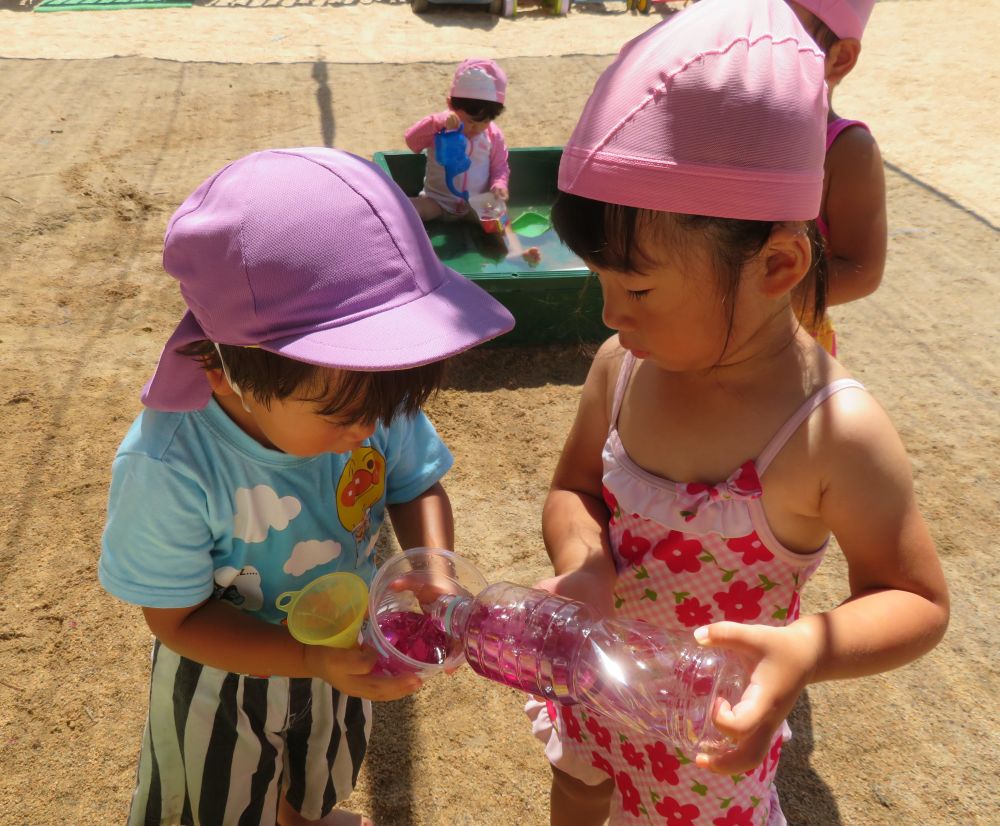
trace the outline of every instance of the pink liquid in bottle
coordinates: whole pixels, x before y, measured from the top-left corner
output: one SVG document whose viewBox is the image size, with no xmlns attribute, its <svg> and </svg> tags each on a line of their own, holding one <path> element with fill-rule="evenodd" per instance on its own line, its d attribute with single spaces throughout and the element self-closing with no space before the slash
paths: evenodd
<svg viewBox="0 0 1000 826">
<path fill-rule="evenodd" d="M 712 724 L 712 714 L 719 697 L 735 705 L 742 693 L 746 678 L 739 661 L 724 652 L 701 648 L 691 641 L 644 623 L 599 619 L 586 605 L 542 591 L 502 582 L 487 587 L 476 598 L 442 596 L 432 610 L 446 633 L 463 644 L 466 659 L 474 671 L 489 679 L 564 704 L 579 703 L 627 728 L 635 728 L 677 744 L 709 751 L 724 749 L 728 741 Z"/>
</svg>

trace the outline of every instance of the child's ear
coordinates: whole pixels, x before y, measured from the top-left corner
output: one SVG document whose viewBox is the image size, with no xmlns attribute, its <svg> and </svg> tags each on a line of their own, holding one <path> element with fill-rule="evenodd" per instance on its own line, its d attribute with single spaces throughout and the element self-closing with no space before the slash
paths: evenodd
<svg viewBox="0 0 1000 826">
<path fill-rule="evenodd" d="M 791 292 L 808 273 L 812 265 L 812 244 L 805 226 L 800 223 L 778 224 L 773 230 L 761 253 L 764 269 L 761 287 L 763 294 L 769 298 L 778 298 Z"/>
<path fill-rule="evenodd" d="M 827 83 L 831 88 L 840 82 L 856 66 L 861 50 L 861 42 L 856 38 L 844 38 L 835 42 L 828 52 L 825 62 L 825 71 Z"/>
<path fill-rule="evenodd" d="M 226 379 L 222 370 L 218 368 L 214 369 L 209 369 L 204 371 L 207 380 L 213 393 L 218 396 L 231 396 L 235 395 L 234 391 Z"/>
</svg>

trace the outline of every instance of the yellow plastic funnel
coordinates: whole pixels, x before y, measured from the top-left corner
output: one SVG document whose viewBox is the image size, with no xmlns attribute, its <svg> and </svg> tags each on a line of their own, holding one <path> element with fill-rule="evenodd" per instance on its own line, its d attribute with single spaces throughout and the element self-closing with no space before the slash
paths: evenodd
<svg viewBox="0 0 1000 826">
<path fill-rule="evenodd" d="M 366 612 L 368 597 L 368 589 L 364 580 L 355 574 L 348 572 L 335 572 L 317 578 L 298 591 L 288 591 L 281 594 L 275 602 L 276 606 L 288 615 L 287 626 L 292 636 L 297 640 L 306 644 L 343 648 L 351 647 L 357 643 L 360 630 Z"/>
</svg>

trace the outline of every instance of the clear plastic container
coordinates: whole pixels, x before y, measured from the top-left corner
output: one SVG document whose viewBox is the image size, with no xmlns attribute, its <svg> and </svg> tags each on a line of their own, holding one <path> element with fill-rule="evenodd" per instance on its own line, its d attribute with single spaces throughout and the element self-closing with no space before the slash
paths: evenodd
<svg viewBox="0 0 1000 826">
<path fill-rule="evenodd" d="M 446 636 L 440 622 L 429 613 L 440 597 L 474 598 L 487 584 L 480 571 L 468 560 L 445 549 L 413 548 L 391 557 L 378 570 L 369 589 L 368 620 L 363 633 L 364 640 L 378 652 L 379 659 L 372 673 L 392 675 L 415 673 L 424 678 L 444 670 L 457 668 L 464 661 L 461 641 Z"/>
<path fill-rule="evenodd" d="M 491 191 L 469 196 L 470 205 L 475 212 L 485 233 L 496 234 L 503 233 L 508 222 L 508 215 L 506 202 L 496 197 Z"/>
<path fill-rule="evenodd" d="M 442 595 L 435 603 L 431 612 L 449 638 L 459 642 L 472 669 L 488 679 L 565 704 L 579 703 L 627 728 L 633 728 L 696 751 L 717 752 L 725 749 L 730 743 L 711 720 L 719 699 L 737 703 L 748 681 L 740 661 L 732 653 L 699 647 L 692 638 L 677 636 L 645 623 L 599 619 L 587 605 L 542 591 L 503 582 L 488 586 L 475 597 Z"/>
</svg>

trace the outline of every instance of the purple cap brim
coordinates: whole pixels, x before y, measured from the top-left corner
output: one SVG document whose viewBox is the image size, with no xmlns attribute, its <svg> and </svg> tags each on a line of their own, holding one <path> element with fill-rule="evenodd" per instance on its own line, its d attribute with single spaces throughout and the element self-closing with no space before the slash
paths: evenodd
<svg viewBox="0 0 1000 826">
<path fill-rule="evenodd" d="M 450 275 L 438 289 L 411 302 L 347 324 L 316 331 L 306 335 L 260 342 L 259 348 L 293 359 L 325 367 L 370 371 L 385 371 L 417 367 L 450 357 L 510 331 L 515 320 L 505 307 L 458 273 L 449 270 Z M 208 337 L 189 310 L 164 346 L 154 375 L 143 389 L 141 400 L 146 407 L 168 412 L 183 412 L 204 408 L 211 397 L 211 390 L 203 370 L 193 358 L 179 354 L 178 349 Z M 370 347 L 363 346 L 363 342 L 372 342 Z"/>
<path fill-rule="evenodd" d="M 506 308 L 465 277 L 449 270 L 450 274 L 437 289 L 410 302 L 340 326 L 332 326 L 303 336 L 260 342 L 262 348 L 299 361 L 336 368 L 370 371 L 383 371 L 412 368 L 450 357 L 510 331 L 515 321 Z"/>
</svg>

